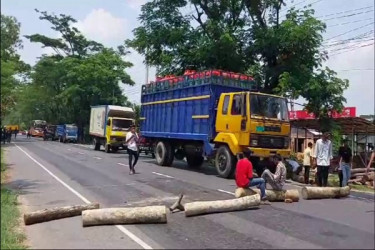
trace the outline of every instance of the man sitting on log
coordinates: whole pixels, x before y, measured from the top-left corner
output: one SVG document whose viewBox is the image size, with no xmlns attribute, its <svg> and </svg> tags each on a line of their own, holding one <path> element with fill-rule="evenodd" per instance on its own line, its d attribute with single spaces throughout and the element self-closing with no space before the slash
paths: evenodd
<svg viewBox="0 0 375 250">
<path fill-rule="evenodd" d="M 238 161 L 236 168 L 235 178 L 237 186 L 237 187 L 244 188 L 248 188 L 253 186 L 257 186 L 260 189 L 261 193 L 261 200 L 263 201 L 267 199 L 266 197 L 265 190 L 265 180 L 262 178 L 253 178 L 253 168 L 252 164 L 249 159 L 250 159 L 251 153 L 250 149 L 246 148 L 245 148 L 243 153 L 244 157 Z"/>
<path fill-rule="evenodd" d="M 278 154 L 277 154 L 272 157 L 272 159 L 276 166 L 276 170 L 274 175 L 270 170 L 266 169 L 263 173 L 261 177 L 269 184 L 271 185 L 272 189 L 280 191 L 281 190 L 283 190 L 283 187 L 285 183 L 286 177 L 286 168 L 282 161 L 282 157 Z"/>
</svg>

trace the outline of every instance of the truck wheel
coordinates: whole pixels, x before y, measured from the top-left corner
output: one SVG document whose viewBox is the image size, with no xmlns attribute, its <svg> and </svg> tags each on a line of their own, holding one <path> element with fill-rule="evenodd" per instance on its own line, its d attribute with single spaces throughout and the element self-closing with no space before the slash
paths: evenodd
<svg viewBox="0 0 375 250">
<path fill-rule="evenodd" d="M 220 176 L 224 178 L 230 178 L 234 172 L 236 159 L 235 158 L 227 146 L 223 145 L 221 146 L 220 146 L 216 154 L 215 161 L 215 166 L 219 175 Z"/>
<path fill-rule="evenodd" d="M 100 143 L 97 142 L 97 139 L 93 139 L 94 150 L 96 150 L 96 151 L 100 150 Z"/>
<path fill-rule="evenodd" d="M 163 166 L 169 166 L 172 164 L 173 160 L 173 152 L 171 146 L 168 142 L 159 141 L 156 146 L 155 149 L 155 157 L 158 165 Z"/>
<path fill-rule="evenodd" d="M 115 152 L 119 151 L 118 150 L 118 147 L 112 147 L 112 151 Z"/>
<path fill-rule="evenodd" d="M 180 149 L 176 150 L 176 151 L 174 155 L 177 160 L 183 160 L 185 156 L 185 154 L 183 150 Z"/>
<path fill-rule="evenodd" d="M 204 159 L 201 155 L 186 155 L 187 165 L 188 163 L 189 168 L 193 168 L 195 169 L 200 168 L 203 163 Z"/>
</svg>

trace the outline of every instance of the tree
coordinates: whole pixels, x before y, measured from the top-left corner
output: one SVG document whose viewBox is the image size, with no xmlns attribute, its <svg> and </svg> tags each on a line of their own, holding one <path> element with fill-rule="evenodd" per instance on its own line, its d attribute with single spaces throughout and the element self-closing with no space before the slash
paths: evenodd
<svg viewBox="0 0 375 250">
<path fill-rule="evenodd" d="M 285 4 L 282 0 L 154 0 L 143 5 L 141 14 L 139 18 L 141 25 L 134 30 L 134 39 L 126 40 L 126 44 L 145 56 L 146 62 L 150 65 L 157 66 L 160 75 L 171 74 L 181 74 L 187 65 L 194 65 L 198 70 L 217 69 L 253 74 L 263 92 L 281 94 L 289 98 L 294 99 L 300 96 L 304 97 L 309 101 L 308 108 L 312 111 L 320 114 L 330 109 L 340 109 L 344 100 L 341 93 L 347 88 L 347 81 L 329 77 L 335 72 L 327 68 L 324 72 L 319 70 L 323 62 L 328 59 L 326 52 L 320 50 L 323 41 L 322 34 L 327 26 L 313 16 L 314 10 L 309 8 L 299 9 L 292 8 L 286 11 L 284 16 L 280 14 Z M 323 86 L 328 85 L 336 91 L 331 94 L 325 91 L 325 102 L 319 100 L 320 93 L 312 89 L 317 81 Z M 188 7 L 194 11 L 186 13 Z M 336 85 L 346 83 L 340 87 Z"/>
<path fill-rule="evenodd" d="M 108 48 L 97 42 L 89 40 L 83 36 L 77 28 L 72 25 L 77 21 L 69 15 L 60 14 L 59 16 L 42 11 L 36 10 L 40 15 L 40 19 L 51 23 L 51 28 L 60 33 L 61 38 L 52 38 L 39 34 L 25 36 L 32 42 L 42 43 L 43 47 L 52 48 L 55 53 L 51 55 L 43 55 L 34 67 L 31 75 L 32 83 L 23 89 L 23 102 L 18 106 L 22 112 L 29 112 L 34 115 L 36 119 L 44 119 L 51 123 L 76 123 L 79 129 L 79 135 L 82 140 L 84 128 L 88 125 L 91 105 L 109 104 L 122 105 L 128 102 L 119 85 L 120 82 L 131 85 L 135 84 L 125 70 L 133 65 L 129 62 L 125 61 L 121 58 L 128 54 L 124 47 L 120 46 L 116 49 Z"/>
<path fill-rule="evenodd" d="M 17 53 L 17 49 L 22 49 L 22 44 L 19 38 L 20 23 L 17 22 L 16 18 L 9 16 L 1 15 L 1 119 L 3 120 L 6 115 L 10 113 L 16 103 L 17 99 L 17 92 L 22 80 L 22 74 L 27 72 L 29 70 L 29 66 L 20 60 L 20 57 Z"/>
</svg>

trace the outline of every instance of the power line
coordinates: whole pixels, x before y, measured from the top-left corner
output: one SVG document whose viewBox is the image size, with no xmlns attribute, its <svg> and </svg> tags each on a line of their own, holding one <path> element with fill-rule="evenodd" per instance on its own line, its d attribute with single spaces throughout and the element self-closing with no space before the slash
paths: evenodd
<svg viewBox="0 0 375 250">
<path fill-rule="evenodd" d="M 347 15 L 340 16 L 326 19 L 321 19 L 321 21 L 326 21 L 338 19 L 350 17 L 358 15 L 361 15 L 367 13 L 374 12 L 373 8 L 372 10 L 365 11 L 361 12 L 354 13 Z"/>
<path fill-rule="evenodd" d="M 337 37 L 344 35 L 349 33 L 363 28 L 374 24 L 374 22 L 369 23 L 367 24 L 356 28 L 343 33 L 339 34 L 325 40 L 330 40 Z"/>
<path fill-rule="evenodd" d="M 374 20 L 374 18 L 367 18 L 369 19 L 364 19 L 352 21 L 350 22 L 340 23 L 332 25 L 331 25 L 326 26 L 330 28 L 333 27 L 340 26 L 349 24 L 361 22 L 365 21 Z"/>
<path fill-rule="evenodd" d="M 367 47 L 375 44 L 373 43 L 369 43 L 371 44 L 367 44 L 353 48 L 349 50 L 338 53 L 337 53 L 330 55 L 331 57 L 334 56 L 349 52 L 351 51 L 365 47 Z"/>
<path fill-rule="evenodd" d="M 336 70 L 334 70 L 338 72 L 345 71 L 371 71 L 375 70 L 374 68 L 368 68 L 366 69 L 350 69 Z"/>
<path fill-rule="evenodd" d="M 339 12 L 334 13 L 326 15 L 318 16 L 316 18 L 326 17 L 335 15 L 340 14 L 342 14 L 355 11 L 367 9 L 372 8 L 374 8 L 374 6 L 366 6 L 368 7 L 364 7 L 356 9 L 350 10 Z"/>
</svg>

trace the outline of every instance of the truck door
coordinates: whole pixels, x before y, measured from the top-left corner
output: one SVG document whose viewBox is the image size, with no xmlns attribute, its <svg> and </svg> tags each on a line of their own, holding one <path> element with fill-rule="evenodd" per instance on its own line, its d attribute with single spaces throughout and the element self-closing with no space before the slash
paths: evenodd
<svg viewBox="0 0 375 250">
<path fill-rule="evenodd" d="M 249 145 L 249 132 L 248 125 L 249 121 L 248 116 L 249 118 L 248 99 L 248 93 L 244 92 L 242 93 L 238 93 L 232 94 L 230 109 L 230 112 L 228 116 L 229 124 L 229 132 L 234 133 L 238 139 L 240 145 Z"/>
</svg>

